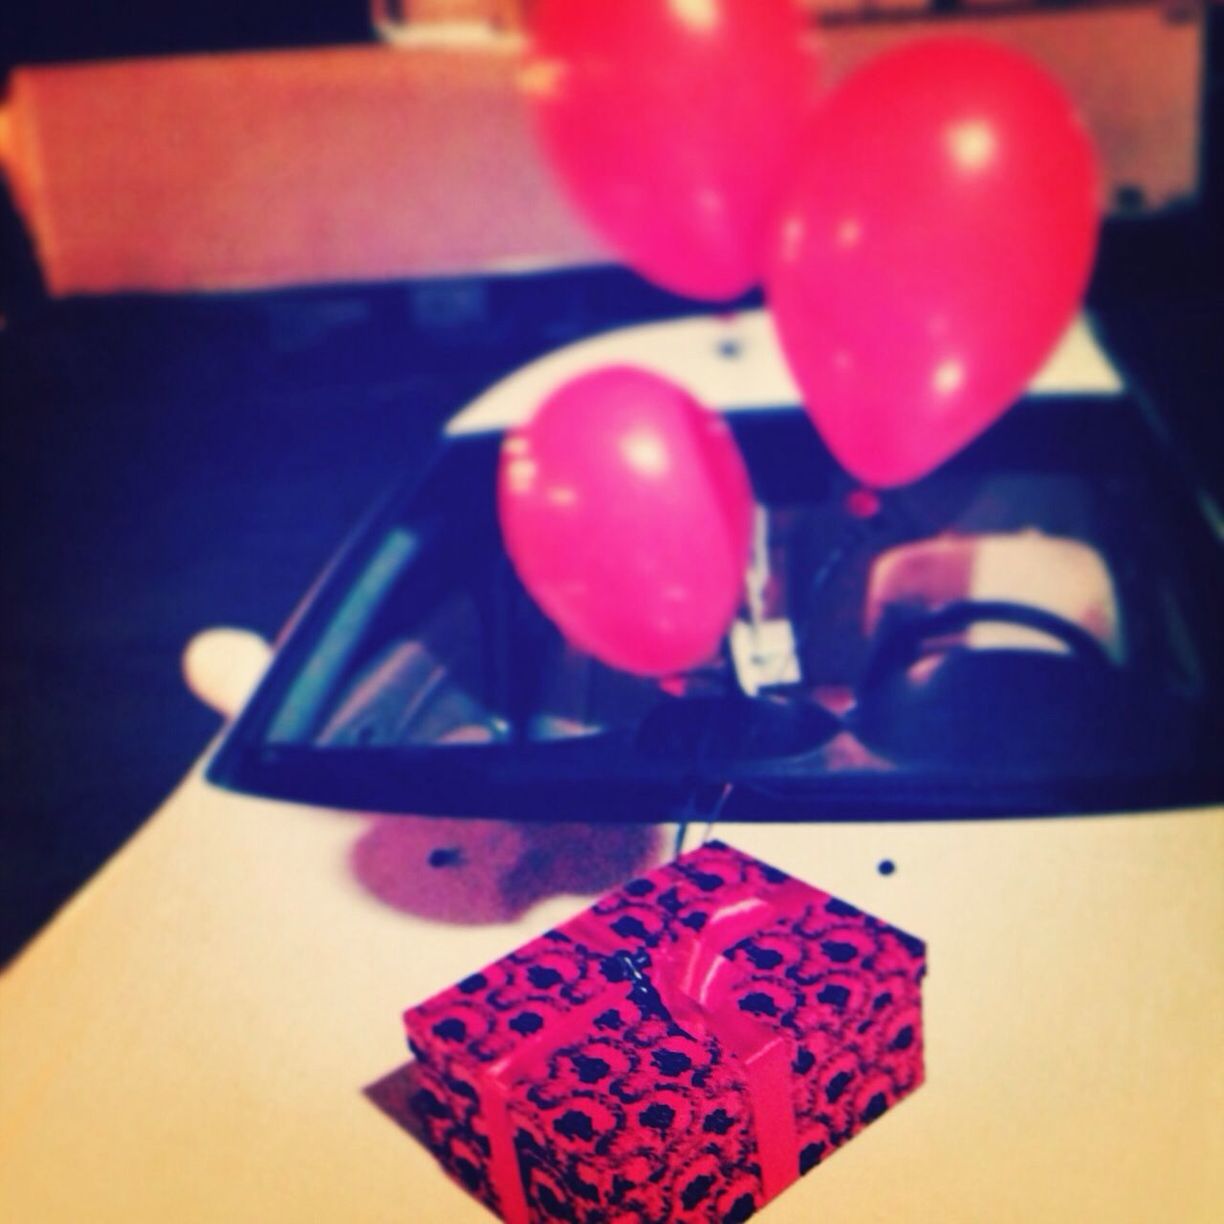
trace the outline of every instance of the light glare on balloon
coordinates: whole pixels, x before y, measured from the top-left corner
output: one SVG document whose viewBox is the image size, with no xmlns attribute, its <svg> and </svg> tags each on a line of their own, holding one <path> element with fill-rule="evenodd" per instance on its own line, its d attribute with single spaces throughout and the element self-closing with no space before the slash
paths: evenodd
<svg viewBox="0 0 1224 1224">
<path fill-rule="evenodd" d="M 841 221 L 838 227 L 836 241 L 840 247 L 847 249 L 857 246 L 862 236 L 862 227 L 857 218 L 849 217 Z"/>
<path fill-rule="evenodd" d="M 639 474 L 650 479 L 662 478 L 667 474 L 669 466 L 667 451 L 660 437 L 649 429 L 637 429 L 622 438 L 620 444 L 621 453 L 631 468 Z"/>
<path fill-rule="evenodd" d="M 719 23 L 719 13 L 715 0 L 668 0 L 670 10 L 679 21 L 693 31 L 699 33 L 707 33 L 716 29 Z"/>
<path fill-rule="evenodd" d="M 933 390 L 941 397 L 947 397 L 956 393 L 964 383 L 965 373 L 962 363 L 955 359 L 946 359 L 936 366 L 932 379 Z"/>
<path fill-rule="evenodd" d="M 946 137 L 947 146 L 956 164 L 963 170 L 971 173 L 983 170 L 995 160 L 998 147 L 997 137 L 989 122 L 982 120 L 970 120 L 950 125 Z"/>
</svg>

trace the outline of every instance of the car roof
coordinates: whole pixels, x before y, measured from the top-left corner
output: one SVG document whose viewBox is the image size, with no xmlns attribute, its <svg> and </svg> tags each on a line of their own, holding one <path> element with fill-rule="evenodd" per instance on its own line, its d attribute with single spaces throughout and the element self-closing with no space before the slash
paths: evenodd
<svg viewBox="0 0 1224 1224">
<path fill-rule="evenodd" d="M 698 400 L 719 411 L 747 411 L 797 405 L 801 397 L 778 343 L 770 314 L 764 308 L 732 313 L 711 314 L 621 328 L 575 342 L 535 360 L 494 384 L 447 423 L 446 433 L 451 436 L 499 432 L 525 421 L 540 403 L 569 379 L 598 366 L 627 364 L 650 370 L 687 388 Z M 1028 389 L 1030 394 L 1112 395 L 1123 391 L 1122 381 L 1082 317 L 1075 319 Z"/>
</svg>

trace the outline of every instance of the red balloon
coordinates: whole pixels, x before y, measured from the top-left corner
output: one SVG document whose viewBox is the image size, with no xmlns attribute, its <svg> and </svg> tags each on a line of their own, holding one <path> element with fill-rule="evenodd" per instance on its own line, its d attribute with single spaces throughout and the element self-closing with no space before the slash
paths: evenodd
<svg viewBox="0 0 1224 1224">
<path fill-rule="evenodd" d="M 725 300 L 743 293 L 761 280 L 775 212 L 817 86 L 817 62 L 803 42 L 804 18 L 796 0 L 538 0 L 533 18 L 531 50 L 522 78 L 546 152 L 581 213 L 608 244 L 645 277 L 674 292 L 701 299 Z"/>
<path fill-rule="evenodd" d="M 685 390 L 649 372 L 628 367 L 609 367 L 578 377 L 553 394 L 526 424 L 508 435 L 502 446 L 497 503 L 506 549 L 521 580 L 538 604 L 576 646 L 612 666 L 643 675 L 663 675 L 701 664 L 715 653 L 740 604 L 751 536 L 753 497 L 743 460 L 724 420 L 695 401 Z"/>
<path fill-rule="evenodd" d="M 814 422 L 840 463 L 863 482 L 876 487 L 901 485 L 927 474 L 985 429 L 1018 397 L 1062 333 L 1081 301 L 1095 256 L 1101 185 L 1092 141 L 1067 94 L 1041 67 L 1017 52 L 979 39 L 943 36 L 910 44 L 872 60 L 834 91 L 808 131 L 800 172 L 780 220 L 767 288 L 781 341 Z"/>
</svg>

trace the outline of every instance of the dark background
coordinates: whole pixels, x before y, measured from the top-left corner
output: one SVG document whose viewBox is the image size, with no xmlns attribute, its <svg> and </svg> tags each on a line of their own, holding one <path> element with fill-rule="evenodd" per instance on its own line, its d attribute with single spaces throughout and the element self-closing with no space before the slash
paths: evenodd
<svg viewBox="0 0 1224 1224">
<path fill-rule="evenodd" d="M 599 328 L 691 309 L 616 269 L 488 281 L 324 287 L 296 291 L 170 298 L 130 296 L 48 302 L 11 207 L 0 204 L 0 490 L 0 564 L 4 609 L 0 642 L 0 963 L 7 959 L 156 807 L 203 748 L 218 720 L 185 693 L 178 658 L 190 635 L 212 623 L 238 624 L 272 636 L 378 490 L 430 443 L 437 424 L 498 375 L 540 352 Z M 1204 112 L 1203 197 L 1198 206 L 1108 223 L 1090 301 L 1098 328 L 1119 364 L 1179 438 L 1193 476 L 1224 493 L 1224 285 L 1222 265 L 1220 114 L 1224 30 L 1214 11 Z M 14 64 L 117 56 L 368 41 L 366 0 L 288 5 L 278 0 L 214 0 L 197 6 L 141 0 L 63 0 L 54 5 L 0 5 L 0 74 Z"/>
</svg>

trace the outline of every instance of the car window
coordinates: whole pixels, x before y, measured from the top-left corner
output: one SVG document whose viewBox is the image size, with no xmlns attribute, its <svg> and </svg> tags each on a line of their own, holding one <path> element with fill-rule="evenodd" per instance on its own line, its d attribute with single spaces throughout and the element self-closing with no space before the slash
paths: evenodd
<svg viewBox="0 0 1224 1224">
<path fill-rule="evenodd" d="M 284 652 L 280 691 L 258 727 L 243 726 L 248 741 L 330 752 L 460 750 L 469 783 L 483 768 L 471 750 L 531 753 L 587 744 L 582 758 L 565 757 L 574 778 L 693 776 L 695 767 L 766 787 L 859 776 L 897 795 L 917 784 L 938 795 L 999 780 L 1038 782 L 1081 807 L 1105 779 L 1183 779 L 1201 768 L 1207 738 L 1219 724 L 1219 548 L 1187 499 L 1179 503 L 1153 469 L 1135 413 L 1120 400 L 1047 402 L 1013 414 L 967 454 L 913 487 L 879 494 L 856 488 L 836 467 L 801 412 L 746 413 L 732 422 L 759 502 L 754 546 L 740 615 L 718 654 L 683 675 L 647 679 L 607 667 L 566 642 L 519 585 L 502 545 L 494 504 L 497 436 L 451 441 L 425 481 L 393 503 L 333 577 Z M 526 756 L 536 780 L 549 778 L 552 757 Z M 1162 542 L 1175 535 L 1195 543 L 1173 553 Z"/>
</svg>

